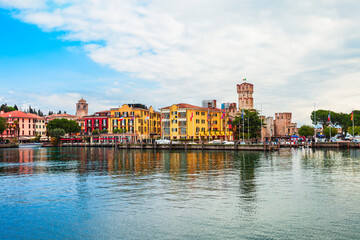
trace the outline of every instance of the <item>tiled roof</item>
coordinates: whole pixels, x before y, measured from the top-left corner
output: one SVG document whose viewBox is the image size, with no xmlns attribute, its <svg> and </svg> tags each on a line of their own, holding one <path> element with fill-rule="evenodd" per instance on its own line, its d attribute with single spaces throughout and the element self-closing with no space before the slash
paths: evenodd
<svg viewBox="0 0 360 240">
<path fill-rule="evenodd" d="M 78 101 L 79 102 L 86 102 L 86 100 L 84 100 L 83 98 Z"/>
<path fill-rule="evenodd" d="M 68 114 L 64 113 L 66 114 L 55 114 L 46 116 L 46 118 L 77 118 L 75 117 L 77 116 Z"/>
<path fill-rule="evenodd" d="M 29 118 L 33 119 L 38 117 L 37 115 L 33 114 L 24 113 L 24 112 L 16 110 L 16 111 L 7 112 L 3 114 L 0 115 L 0 117 L 7 118 Z"/>
<path fill-rule="evenodd" d="M 178 108 L 193 109 L 197 110 L 214 111 L 223 111 L 223 110 L 216 108 L 206 108 L 202 107 L 189 104 L 185 103 L 177 103 L 179 104 L 175 104 Z M 169 109 L 172 105 L 170 106 L 166 106 L 168 107 L 161 108 L 161 110 L 164 109 Z"/>
<path fill-rule="evenodd" d="M 28 115 L 30 115 L 37 119 L 44 119 L 46 118 L 36 115 L 37 114 L 28 113 Z"/>
</svg>

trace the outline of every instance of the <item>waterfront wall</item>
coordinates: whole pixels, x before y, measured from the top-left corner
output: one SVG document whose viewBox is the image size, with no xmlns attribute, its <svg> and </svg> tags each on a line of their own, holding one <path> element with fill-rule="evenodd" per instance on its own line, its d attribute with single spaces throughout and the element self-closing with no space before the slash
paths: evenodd
<svg viewBox="0 0 360 240">
<path fill-rule="evenodd" d="M 15 148 L 19 147 L 19 144 L 15 143 L 9 143 L 7 144 L 0 144 L 0 148 Z"/>
<path fill-rule="evenodd" d="M 61 146 L 80 147 L 115 147 L 119 149 L 148 149 L 181 150 L 226 150 L 261 151 L 271 151 L 278 150 L 280 146 L 276 145 L 239 145 L 207 144 L 187 144 L 189 143 L 181 144 L 148 144 L 144 143 L 136 144 L 125 144 L 103 143 L 95 143 L 91 144 L 87 143 L 65 143 Z"/>
</svg>

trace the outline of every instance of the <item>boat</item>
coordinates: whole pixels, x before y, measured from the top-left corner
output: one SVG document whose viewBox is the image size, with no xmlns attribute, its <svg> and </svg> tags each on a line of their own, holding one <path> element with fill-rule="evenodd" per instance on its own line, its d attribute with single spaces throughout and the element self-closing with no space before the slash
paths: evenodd
<svg viewBox="0 0 360 240">
<path fill-rule="evenodd" d="M 22 143 L 18 146 L 21 148 L 38 148 L 43 146 L 43 143 Z"/>
</svg>

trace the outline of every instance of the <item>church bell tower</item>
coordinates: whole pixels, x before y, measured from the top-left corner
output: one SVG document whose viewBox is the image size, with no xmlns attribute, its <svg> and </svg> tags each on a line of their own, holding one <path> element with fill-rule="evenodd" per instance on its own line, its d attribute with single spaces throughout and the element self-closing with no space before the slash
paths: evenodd
<svg viewBox="0 0 360 240">
<path fill-rule="evenodd" d="M 88 103 L 83 98 L 79 100 L 76 105 L 76 116 L 77 118 L 81 118 L 88 115 Z"/>
</svg>

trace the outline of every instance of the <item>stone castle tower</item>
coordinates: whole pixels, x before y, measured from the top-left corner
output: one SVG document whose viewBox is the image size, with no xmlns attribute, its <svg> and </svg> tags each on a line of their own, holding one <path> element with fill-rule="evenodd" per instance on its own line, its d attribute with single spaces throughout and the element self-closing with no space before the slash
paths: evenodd
<svg viewBox="0 0 360 240">
<path fill-rule="evenodd" d="M 247 109 L 254 109 L 253 104 L 253 95 L 252 97 L 254 87 L 253 84 L 247 83 L 237 84 L 238 102 L 239 111 L 242 111 L 242 108 Z"/>
<path fill-rule="evenodd" d="M 77 118 L 81 118 L 87 115 L 88 115 L 88 103 L 83 98 L 79 100 L 76 105 L 76 116 Z"/>
</svg>

